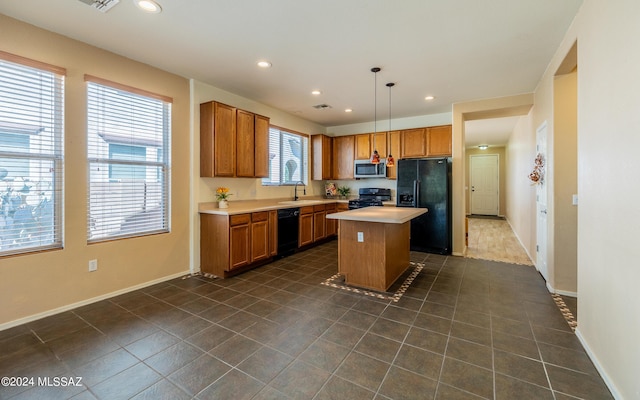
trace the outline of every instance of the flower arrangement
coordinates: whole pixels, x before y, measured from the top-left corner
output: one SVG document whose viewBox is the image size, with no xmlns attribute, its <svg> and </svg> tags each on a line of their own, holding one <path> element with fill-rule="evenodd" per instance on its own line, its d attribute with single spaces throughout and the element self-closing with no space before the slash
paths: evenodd
<svg viewBox="0 0 640 400">
<path fill-rule="evenodd" d="M 542 154 L 538 153 L 534 161 L 534 167 L 532 172 L 528 176 L 532 184 L 541 184 L 544 179 L 544 158 Z"/>
<path fill-rule="evenodd" d="M 218 187 L 216 190 L 216 197 L 217 201 L 224 201 L 228 200 L 231 195 L 231 193 L 229 193 L 229 189 L 225 187 Z"/>
</svg>

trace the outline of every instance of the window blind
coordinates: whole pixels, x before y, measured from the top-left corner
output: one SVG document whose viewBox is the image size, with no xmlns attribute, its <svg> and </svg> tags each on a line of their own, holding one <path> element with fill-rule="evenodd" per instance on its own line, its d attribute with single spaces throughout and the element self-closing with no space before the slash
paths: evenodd
<svg viewBox="0 0 640 400">
<path fill-rule="evenodd" d="M 281 185 L 294 184 L 299 181 L 307 183 L 308 158 L 307 150 L 308 142 L 307 137 L 272 126 L 269 129 L 269 177 L 262 179 L 263 185 Z"/>
<path fill-rule="evenodd" d="M 87 81 L 87 129 L 89 181 L 87 234 L 88 242 L 92 242 L 159 233 L 169 231 L 170 133 L 171 103 L 155 96 L 147 96 L 138 91 L 123 90 L 120 85 L 108 86 L 102 82 Z"/>
<path fill-rule="evenodd" d="M 0 256 L 63 247 L 63 141 L 64 69 L 5 53 L 0 51 Z"/>
</svg>

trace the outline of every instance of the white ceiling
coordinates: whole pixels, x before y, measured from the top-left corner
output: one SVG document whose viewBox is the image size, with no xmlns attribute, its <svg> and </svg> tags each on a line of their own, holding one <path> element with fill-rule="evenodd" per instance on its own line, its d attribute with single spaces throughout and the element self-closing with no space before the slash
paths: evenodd
<svg viewBox="0 0 640 400">
<path fill-rule="evenodd" d="M 334 126 L 373 121 L 374 117 L 374 74 L 369 70 L 373 67 L 383 68 L 377 75 L 377 119 L 387 119 L 389 110 L 387 82 L 396 82 L 392 92 L 392 119 L 451 111 L 452 103 L 533 92 L 583 0 L 334 0 L 312 1 L 290 0 L 158 0 L 164 10 L 159 14 L 143 14 L 131 0 L 122 0 L 105 14 L 77 0 L 0 0 L 0 13 L 189 78 L 195 79 L 326 126 Z M 273 63 L 270 69 L 258 69 L 255 64 L 261 58 Z M 312 107 L 322 103 L 330 105 L 330 109 L 318 110 Z M 323 91 L 319 97 L 310 94 L 314 88 Z M 437 96 L 432 102 L 423 100 L 426 95 Z M 345 113 L 344 108 L 353 108 L 353 113 Z"/>
</svg>

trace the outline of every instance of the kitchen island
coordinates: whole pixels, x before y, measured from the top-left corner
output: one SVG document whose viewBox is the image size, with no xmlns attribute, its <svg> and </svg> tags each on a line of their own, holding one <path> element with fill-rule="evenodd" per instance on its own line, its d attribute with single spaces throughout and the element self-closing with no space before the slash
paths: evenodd
<svg viewBox="0 0 640 400">
<path fill-rule="evenodd" d="M 343 275 L 346 284 L 363 288 L 385 292 L 409 266 L 410 246 L 410 220 L 427 212 L 427 208 L 372 207 L 358 209 L 326 215 L 328 219 L 335 219 L 339 221 L 338 234 L 338 272 Z"/>
</svg>

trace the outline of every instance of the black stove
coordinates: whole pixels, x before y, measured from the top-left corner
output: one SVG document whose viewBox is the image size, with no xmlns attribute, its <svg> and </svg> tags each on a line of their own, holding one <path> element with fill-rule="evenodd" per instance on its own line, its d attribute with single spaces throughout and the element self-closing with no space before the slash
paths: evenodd
<svg viewBox="0 0 640 400">
<path fill-rule="evenodd" d="M 349 200 L 348 205 L 349 209 L 355 209 L 367 207 L 372 206 L 383 206 L 383 201 L 391 201 L 391 190 L 386 188 L 359 188 L 359 199 Z"/>
</svg>

